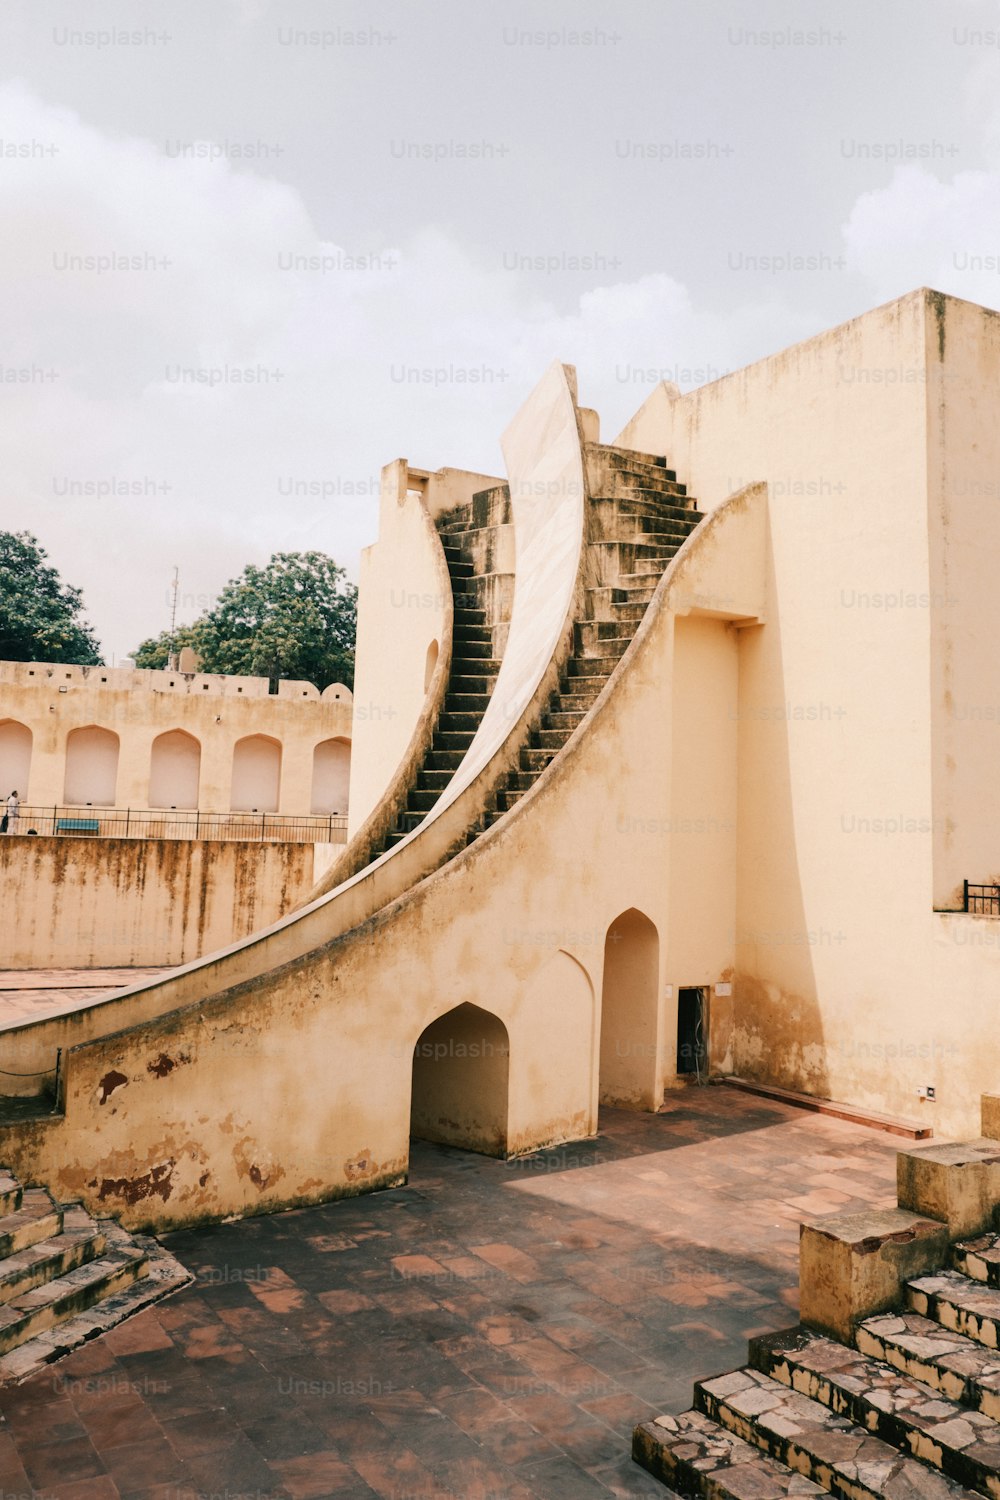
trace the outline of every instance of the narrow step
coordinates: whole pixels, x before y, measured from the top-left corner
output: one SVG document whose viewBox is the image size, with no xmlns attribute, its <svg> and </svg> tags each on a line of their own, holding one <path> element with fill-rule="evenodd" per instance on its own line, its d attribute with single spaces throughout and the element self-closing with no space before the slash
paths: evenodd
<svg viewBox="0 0 1000 1500">
<path fill-rule="evenodd" d="M 7 1170 L 0 1168 L 0 1214 L 4 1216 L 17 1211 L 20 1207 L 22 1202 L 23 1191 L 17 1178 Z"/>
<path fill-rule="evenodd" d="M 63 1226 L 61 1232 L 28 1246 L 7 1257 L 0 1265 L 0 1305 L 6 1304 L 41 1284 L 52 1280 L 103 1253 L 106 1246 L 106 1236 L 87 1212 L 77 1205 L 63 1210 Z"/>
<path fill-rule="evenodd" d="M 24 1191 L 20 1208 L 0 1219 L 0 1260 L 45 1239 L 60 1233 L 63 1223 L 63 1211 L 54 1205 L 48 1193 L 43 1189 L 34 1188 Z"/>
<path fill-rule="evenodd" d="M 558 730 L 565 741 L 585 716 L 585 710 L 571 710 L 562 708 L 556 711 L 548 711 L 543 715 L 542 726 L 544 730 Z"/>
<path fill-rule="evenodd" d="M 955 1500 L 966 1495 L 964 1487 L 906 1455 L 847 1418 L 835 1415 L 821 1404 L 752 1369 L 745 1369 L 695 1385 L 696 1407 L 724 1427 L 843 1500 L 878 1500 L 913 1495 L 929 1500 Z"/>
<path fill-rule="evenodd" d="M 1000 1237 L 993 1235 L 985 1235 L 953 1244 L 951 1252 L 952 1268 L 971 1279 L 995 1287 L 1000 1287 Z"/>
<path fill-rule="evenodd" d="M 90 1225 L 113 1251 L 126 1245 L 143 1258 L 144 1274 L 111 1290 L 107 1281 L 101 1289 L 102 1295 L 83 1310 L 60 1319 L 0 1358 L 0 1384 L 6 1385 L 22 1381 L 84 1343 L 95 1338 L 192 1281 L 191 1273 L 154 1239 L 129 1233 L 110 1220 L 90 1221 Z M 65 1210 L 66 1223 L 77 1222 L 77 1216 L 90 1220 L 83 1209 L 70 1207 Z"/>
<path fill-rule="evenodd" d="M 697 1500 L 794 1500 L 817 1500 L 828 1492 L 728 1431 L 699 1412 L 690 1411 L 677 1416 L 663 1416 L 635 1428 L 631 1455 L 636 1462 L 679 1495 Z"/>
<path fill-rule="evenodd" d="M 955 1271 L 943 1270 L 935 1274 L 918 1278 L 907 1283 L 906 1291 L 907 1303 L 913 1311 L 931 1319 L 950 1331 L 962 1334 L 992 1350 L 1000 1349 L 1000 1291 L 972 1280 Z"/>
<path fill-rule="evenodd" d="M 624 641 L 621 653 L 597 656 L 582 655 L 570 658 L 566 666 L 571 677 L 578 673 L 582 676 L 600 675 L 607 678 L 617 666 L 621 655 L 630 642 L 630 638 Z M 615 643 L 604 640 L 601 645 L 606 648 Z"/>
<path fill-rule="evenodd" d="M 970 1411 L 895 1368 L 857 1350 L 800 1329 L 751 1340 L 751 1362 L 755 1370 L 869 1432 L 901 1452 L 919 1460 L 963 1486 L 988 1496 L 1000 1493 L 1000 1427 L 982 1411 Z"/>
<path fill-rule="evenodd" d="M 917 1313 L 905 1312 L 882 1314 L 865 1320 L 858 1326 L 856 1337 L 858 1349 L 910 1376 L 948 1399 L 1000 1421 L 1000 1356 L 973 1340 L 948 1330 Z"/>
<path fill-rule="evenodd" d="M 16 1346 L 52 1327 L 61 1320 L 79 1313 L 143 1275 L 146 1268 L 146 1258 L 143 1249 L 122 1245 L 93 1260 L 85 1263 L 50 1282 L 39 1285 L 0 1308 L 0 1355 L 6 1355 Z"/>
</svg>

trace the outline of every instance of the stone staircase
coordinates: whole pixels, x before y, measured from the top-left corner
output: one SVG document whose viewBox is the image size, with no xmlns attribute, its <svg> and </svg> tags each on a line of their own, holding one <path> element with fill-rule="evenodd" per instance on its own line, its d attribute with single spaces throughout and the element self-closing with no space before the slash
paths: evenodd
<svg viewBox="0 0 1000 1500">
<path fill-rule="evenodd" d="M 1000 1239 L 997 1206 L 1000 1201 L 1000 1142 L 983 1137 L 972 1142 L 901 1151 L 897 1159 L 898 1210 L 809 1221 L 803 1225 L 801 1284 L 802 1324 L 790 1330 L 750 1340 L 748 1363 L 738 1371 L 695 1384 L 693 1410 L 642 1424 L 634 1431 L 633 1458 L 679 1494 L 717 1499 L 831 1494 L 842 1500 L 932 1500 L 969 1494 L 1000 1498 Z M 963 1226 L 982 1227 L 985 1218 L 989 1232 L 962 1236 Z"/>
<path fill-rule="evenodd" d="M 96 1220 L 79 1205 L 57 1205 L 43 1188 L 25 1188 L 8 1172 L 0 1168 L 0 1384 L 16 1382 L 191 1280 L 190 1274 L 153 1239 L 128 1233 L 110 1219 Z"/>
<path fill-rule="evenodd" d="M 592 706 L 633 637 L 665 568 L 702 517 L 663 457 L 593 443 L 584 446 L 588 480 L 587 586 L 583 618 L 574 625 L 574 648 L 560 682 L 520 752 L 519 762 L 469 831 L 469 844 L 517 803 L 547 767 Z M 513 574 L 502 571 L 500 529 L 511 522 L 509 490 L 504 486 L 475 494 L 470 504 L 448 512 L 437 521 L 454 593 L 454 628 L 451 676 L 431 748 L 408 793 L 406 809 L 383 845 L 390 848 L 418 825 L 440 796 L 467 752 L 493 692 L 506 642 L 513 600 Z"/>
<path fill-rule="evenodd" d="M 510 525 L 510 495 L 506 485 L 475 494 L 471 503 L 448 512 L 437 521 L 454 596 L 452 661 L 448 687 L 430 749 L 409 790 L 406 807 L 395 827 L 388 834 L 384 848 L 392 847 L 417 826 L 444 790 L 469 748 L 495 684 L 508 631 L 513 598 L 513 574 L 502 567 L 501 528 Z M 373 858 L 384 850 L 376 849 Z"/>
<path fill-rule="evenodd" d="M 574 648 L 557 688 L 520 754 L 520 761 L 484 817 L 483 826 L 490 826 L 521 799 L 551 762 L 593 705 L 632 639 L 666 567 L 702 517 L 673 470 L 667 469 L 665 458 L 589 443 L 585 449 L 590 494 L 587 545 L 587 572 L 594 581 L 586 588 L 584 618 L 574 625 Z"/>
</svg>

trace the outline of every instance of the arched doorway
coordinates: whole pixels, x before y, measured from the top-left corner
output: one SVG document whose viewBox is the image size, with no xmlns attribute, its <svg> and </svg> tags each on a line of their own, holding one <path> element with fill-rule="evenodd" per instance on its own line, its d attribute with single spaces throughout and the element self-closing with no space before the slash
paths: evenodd
<svg viewBox="0 0 1000 1500">
<path fill-rule="evenodd" d="M 312 814 L 326 814 L 345 813 L 348 808 L 350 774 L 351 742 L 343 737 L 328 739 L 317 744 L 314 749 L 311 806 Z"/>
<path fill-rule="evenodd" d="M 93 725 L 73 730 L 67 735 L 64 789 L 63 801 L 69 805 L 111 807 L 115 806 L 119 750 L 119 736 L 113 732 Z"/>
<path fill-rule="evenodd" d="M 22 801 L 27 799 L 33 739 L 31 729 L 16 720 L 6 720 L 0 724 L 0 800 L 5 800 L 12 790 L 17 790 Z"/>
<path fill-rule="evenodd" d="M 506 1027 L 495 1015 L 467 1002 L 439 1017 L 424 1030 L 414 1047 L 411 1102 L 411 1136 L 503 1158 L 507 1155 L 508 1127 L 509 1041 Z"/>
<path fill-rule="evenodd" d="M 194 809 L 198 807 L 201 751 L 200 741 L 182 730 L 172 730 L 155 737 L 151 749 L 149 799 L 150 808 Z"/>
<path fill-rule="evenodd" d="M 610 924 L 605 943 L 602 994 L 599 1098 L 602 1104 L 637 1109 L 658 1108 L 657 1090 L 658 934 L 653 922 L 632 907 Z"/>
<path fill-rule="evenodd" d="M 264 735 L 253 735 L 239 740 L 234 747 L 232 777 L 231 810 L 271 813 L 278 811 L 281 767 L 281 744 L 277 741 Z"/>
</svg>

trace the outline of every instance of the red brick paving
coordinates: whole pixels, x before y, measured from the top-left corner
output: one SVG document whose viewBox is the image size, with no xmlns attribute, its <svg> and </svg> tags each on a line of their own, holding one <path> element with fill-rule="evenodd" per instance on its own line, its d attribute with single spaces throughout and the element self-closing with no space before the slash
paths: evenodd
<svg viewBox="0 0 1000 1500">
<path fill-rule="evenodd" d="M 599 1137 L 509 1164 L 416 1142 L 408 1188 L 301 1211 L 171 1235 L 170 1247 L 199 1277 L 195 1284 L 18 1388 L 0 1393 L 0 1495 L 25 1500 L 231 1500 L 277 1496 L 316 1500 L 578 1500 L 665 1495 L 664 1489 L 628 1460 L 631 1428 L 643 1418 L 688 1406 L 692 1382 L 741 1364 L 748 1335 L 792 1324 L 796 1317 L 798 1224 L 801 1213 L 894 1203 L 896 1140 L 884 1134 L 718 1087 L 678 1092 L 660 1116 L 606 1112 Z"/>
</svg>

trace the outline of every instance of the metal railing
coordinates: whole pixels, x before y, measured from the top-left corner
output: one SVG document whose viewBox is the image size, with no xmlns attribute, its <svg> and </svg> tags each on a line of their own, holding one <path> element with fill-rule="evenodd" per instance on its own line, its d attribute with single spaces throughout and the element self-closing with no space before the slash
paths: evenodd
<svg viewBox="0 0 1000 1500">
<path fill-rule="evenodd" d="M 1000 916 L 1000 885 L 994 883 L 984 884 L 976 884 L 964 880 L 964 911 L 968 913 Z"/>
<path fill-rule="evenodd" d="M 297 816 L 247 811 L 212 813 L 195 810 L 121 809 L 69 805 L 29 806 L 22 804 L 12 834 L 41 836 L 195 840 L 229 840 L 326 843 L 344 844 L 347 838 L 347 814 Z"/>
</svg>

